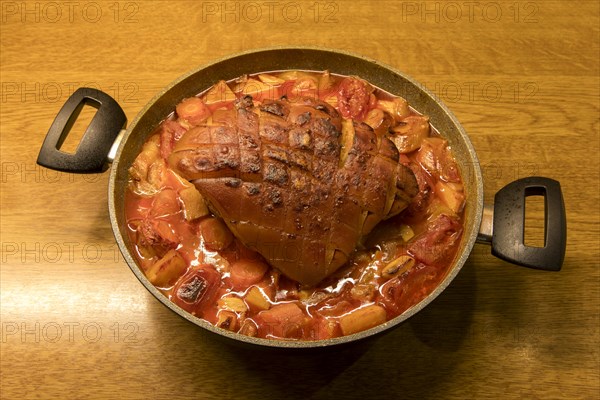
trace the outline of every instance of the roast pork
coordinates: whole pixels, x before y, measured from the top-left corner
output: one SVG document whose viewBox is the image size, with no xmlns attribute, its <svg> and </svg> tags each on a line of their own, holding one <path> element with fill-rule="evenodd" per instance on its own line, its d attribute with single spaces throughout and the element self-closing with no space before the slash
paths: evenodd
<svg viewBox="0 0 600 400">
<path fill-rule="evenodd" d="M 232 232 L 242 243 L 258 252 L 273 266 L 289 277 L 307 286 L 316 284 L 346 263 L 362 237 L 367 234 L 381 221 L 396 215 L 406 208 L 419 189 L 412 171 L 400 163 L 397 147 L 384 135 L 364 123 L 345 119 L 328 103 L 308 97 L 264 101 L 257 105 L 249 95 L 235 101 L 234 109 L 214 111 L 210 123 L 194 127 L 185 133 L 175 145 L 167 161 L 172 169 L 195 185 L 209 205 L 212 212 L 222 218 Z"/>
</svg>

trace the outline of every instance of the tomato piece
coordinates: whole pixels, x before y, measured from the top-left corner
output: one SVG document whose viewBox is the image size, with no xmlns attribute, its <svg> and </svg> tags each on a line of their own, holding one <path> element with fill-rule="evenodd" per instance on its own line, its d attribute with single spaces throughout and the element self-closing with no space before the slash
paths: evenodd
<svg viewBox="0 0 600 400">
<path fill-rule="evenodd" d="M 390 280 L 380 286 L 377 303 L 383 305 L 387 312 L 389 319 L 399 315 L 406 310 L 420 301 L 428 295 L 439 281 L 439 276 L 440 272 L 436 268 L 419 263 L 408 272 Z"/>
<path fill-rule="evenodd" d="M 143 219 L 137 228 L 138 234 L 138 245 L 145 247 L 153 247 L 158 254 L 162 256 L 167 250 L 176 248 L 179 241 L 178 237 L 174 232 L 172 226 L 167 221 L 156 219 Z"/>
<path fill-rule="evenodd" d="M 216 300 L 217 294 L 221 279 L 221 275 L 211 264 L 204 264 L 190 270 L 182 277 L 176 283 L 172 291 L 171 298 L 174 303 L 194 315 L 201 316 L 206 308 L 212 305 Z"/>
<path fill-rule="evenodd" d="M 368 112 L 371 101 L 371 91 L 367 83 L 360 79 L 352 77 L 346 78 L 340 83 L 337 94 L 339 110 L 344 118 L 361 121 Z"/>
<path fill-rule="evenodd" d="M 451 259 L 454 254 L 455 247 L 458 243 L 462 232 L 462 226 L 458 220 L 445 214 L 440 214 L 432 221 L 427 226 L 427 231 L 420 235 L 409 244 L 408 250 L 416 259 L 428 265 L 436 265 L 445 260 Z"/>
</svg>

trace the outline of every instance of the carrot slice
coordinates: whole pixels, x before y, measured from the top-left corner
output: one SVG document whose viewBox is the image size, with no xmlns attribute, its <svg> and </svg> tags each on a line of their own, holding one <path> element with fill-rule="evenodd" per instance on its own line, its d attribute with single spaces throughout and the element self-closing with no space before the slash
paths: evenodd
<svg viewBox="0 0 600 400">
<path fill-rule="evenodd" d="M 260 312 L 255 318 L 259 329 L 258 335 L 262 337 L 297 338 L 302 337 L 303 329 L 307 322 L 308 318 L 303 312 L 301 308 L 295 303 L 284 303 L 274 306 L 268 310 Z"/>
<path fill-rule="evenodd" d="M 176 111 L 178 116 L 188 121 L 192 125 L 198 125 L 209 117 L 211 113 L 209 109 L 206 105 L 200 98 L 196 97 L 190 97 L 192 98 L 187 98 L 180 102 L 176 107 Z"/>
<path fill-rule="evenodd" d="M 245 289 L 254 284 L 259 282 L 267 271 L 269 267 L 266 263 L 259 259 L 242 259 L 233 263 L 230 270 L 231 276 L 231 281 L 235 290 L 240 290 Z"/>
</svg>

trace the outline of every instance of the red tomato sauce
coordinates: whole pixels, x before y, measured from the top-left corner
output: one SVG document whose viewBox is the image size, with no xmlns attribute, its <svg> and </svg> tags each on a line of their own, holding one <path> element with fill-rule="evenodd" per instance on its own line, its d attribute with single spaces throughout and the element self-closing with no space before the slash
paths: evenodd
<svg viewBox="0 0 600 400">
<path fill-rule="evenodd" d="M 405 100 L 383 91 L 358 78 L 333 75 L 326 72 L 281 71 L 246 76 L 230 82 L 220 82 L 207 91 L 178 104 L 173 114 L 165 119 L 148 140 L 130 170 L 130 185 L 125 197 L 127 224 L 139 266 L 153 284 L 169 299 L 186 311 L 219 327 L 246 335 L 272 339 L 319 340 L 355 333 L 376 326 L 401 314 L 431 293 L 444 277 L 454 262 L 463 227 L 464 189 L 456 162 L 447 143 L 429 124 L 428 119 L 409 107 Z M 231 109 L 234 100 L 249 94 L 256 103 L 268 98 L 314 96 L 333 105 L 343 116 L 375 125 L 384 111 L 393 116 L 395 123 L 389 134 L 401 153 L 400 162 L 412 168 L 419 186 L 419 193 L 406 210 L 395 217 L 382 222 L 364 239 L 346 265 L 315 287 L 305 288 L 268 265 L 259 254 L 245 247 L 218 218 L 212 215 L 193 186 L 168 168 L 165 160 L 177 140 L 192 126 L 220 121 L 220 110 Z"/>
</svg>

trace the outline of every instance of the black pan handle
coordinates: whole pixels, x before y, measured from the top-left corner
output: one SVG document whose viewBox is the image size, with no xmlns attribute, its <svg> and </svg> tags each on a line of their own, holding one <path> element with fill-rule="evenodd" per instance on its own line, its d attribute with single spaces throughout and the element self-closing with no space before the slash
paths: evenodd
<svg viewBox="0 0 600 400">
<path fill-rule="evenodd" d="M 560 271 L 564 260 L 566 247 L 566 218 L 564 202 L 559 182 L 549 178 L 541 177 L 528 177 L 512 182 L 499 191 L 495 196 L 493 215 L 493 234 L 491 238 L 492 254 L 503 260 L 526 267 L 543 270 L 554 271 Z M 525 205 L 526 196 L 543 196 L 545 201 L 545 247 L 533 247 L 524 245 Z"/>
<path fill-rule="evenodd" d="M 117 136 L 126 124 L 127 120 L 124 112 L 115 100 L 105 93 L 96 89 L 86 88 L 78 88 L 69 98 L 58 113 L 47 134 L 38 156 L 37 163 L 42 166 L 61 171 L 79 173 L 95 173 L 104 171 L 108 168 L 107 156 Z M 89 105 L 98 109 L 79 143 L 75 153 L 69 153 L 59 150 L 74 123 L 77 119 L 84 105 Z"/>
</svg>

